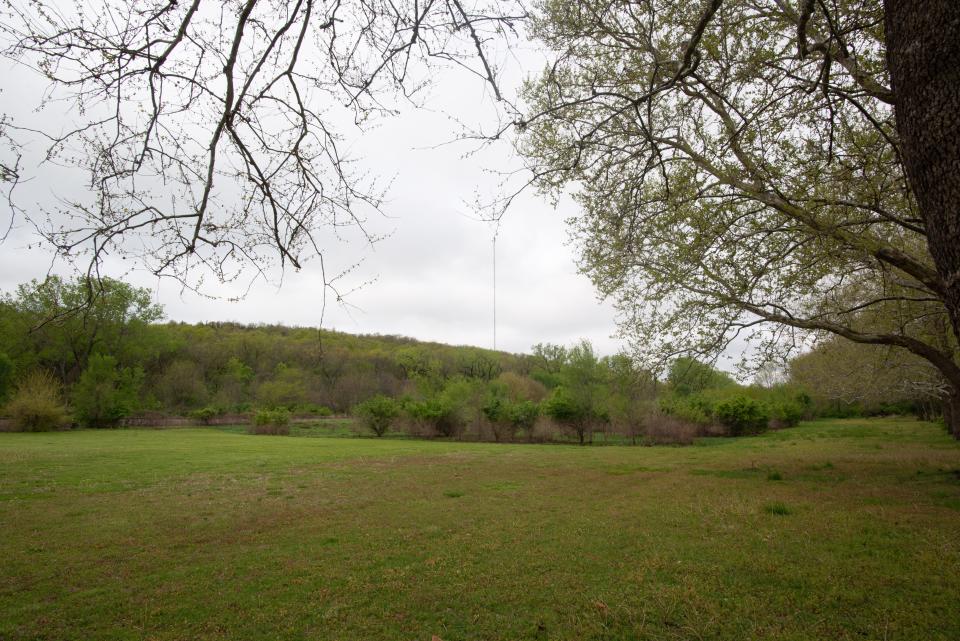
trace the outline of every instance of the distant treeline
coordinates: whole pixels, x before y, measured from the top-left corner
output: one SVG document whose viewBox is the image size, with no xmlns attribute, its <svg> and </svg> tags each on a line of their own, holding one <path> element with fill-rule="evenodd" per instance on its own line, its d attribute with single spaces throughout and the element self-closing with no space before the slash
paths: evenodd
<svg viewBox="0 0 960 641">
<path fill-rule="evenodd" d="M 528 355 L 418 341 L 400 336 L 354 335 L 325 330 L 230 323 L 161 323 L 163 310 L 152 302 L 149 292 L 115 280 L 105 280 L 93 291 L 84 280 L 50 279 L 26 283 L 0 301 L 0 402 L 23 430 L 71 423 L 99 427 L 120 425 L 144 414 L 188 415 L 207 423 L 219 416 L 259 414 L 261 424 L 281 424 L 289 414 L 320 416 L 351 413 L 378 435 L 397 429 L 424 436 L 501 440 L 561 438 L 589 443 L 595 433 L 614 434 L 628 441 L 690 441 L 695 434 L 752 433 L 819 415 L 870 412 L 865 406 L 818 396 L 792 383 L 747 388 L 705 363 L 686 358 L 675 360 L 663 382 L 624 356 L 599 357 L 587 341 L 570 347 L 538 343 Z M 902 399 L 903 410 L 915 409 L 916 401 Z"/>
</svg>

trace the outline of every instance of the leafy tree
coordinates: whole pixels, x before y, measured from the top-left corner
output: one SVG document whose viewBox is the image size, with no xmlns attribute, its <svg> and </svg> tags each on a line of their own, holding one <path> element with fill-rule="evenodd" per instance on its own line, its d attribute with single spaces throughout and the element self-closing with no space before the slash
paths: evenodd
<svg viewBox="0 0 960 641">
<path fill-rule="evenodd" d="M 476 381 L 457 377 L 447 381 L 443 389 L 419 401 L 410 402 L 407 409 L 412 417 L 428 424 L 441 435 L 447 437 L 459 436 L 467 425 L 476 418 L 479 411 L 481 390 Z"/>
<path fill-rule="evenodd" d="M 394 421 L 401 413 L 400 405 L 395 399 L 382 395 L 377 395 L 358 404 L 353 408 L 353 414 L 357 417 L 378 437 L 382 437 L 389 429 Z"/>
<path fill-rule="evenodd" d="M 567 349 L 563 346 L 546 343 L 538 343 L 532 347 L 532 365 L 531 377 L 548 388 L 553 388 L 560 384 L 560 373 L 566 364 L 568 357 Z"/>
<path fill-rule="evenodd" d="M 506 415 L 512 426 L 514 435 L 518 431 L 523 430 L 529 433 L 535 425 L 537 419 L 540 415 L 540 406 L 536 403 L 524 400 L 508 404 Z"/>
<path fill-rule="evenodd" d="M 625 321 L 640 337 L 656 337 L 668 355 L 687 344 L 718 351 L 743 330 L 786 325 L 793 334 L 835 334 L 861 343 L 896 345 L 933 363 L 949 385 L 948 420 L 960 437 L 960 372 L 956 354 L 960 325 L 960 171 L 960 119 L 960 5 L 954 0 L 710 0 L 702 4 L 667 0 L 547 0 L 536 3 L 530 31 L 559 56 L 527 91 L 532 110 L 504 127 L 517 126 L 537 182 L 548 191 L 580 184 L 586 211 L 578 228 L 584 267 L 604 294 L 616 298 Z M 73 105 L 80 121 L 65 134 L 55 131 L 46 157 L 88 170 L 92 192 L 69 203 L 74 225 L 43 227 L 52 246 L 71 258 L 84 253 L 94 263 L 124 248 L 123 237 L 142 234 L 140 258 L 156 273 L 186 279 L 191 265 L 200 265 L 226 281 L 251 262 L 258 270 L 274 261 L 299 267 L 305 254 L 318 250 L 322 227 L 362 221 L 362 209 L 379 206 L 378 193 L 346 169 L 327 115 L 301 99 L 305 94 L 326 96 L 323 106 L 344 105 L 358 123 L 390 108 L 388 96 L 399 89 L 408 98 L 432 73 L 416 61 L 445 60 L 465 65 L 489 82 L 500 99 L 487 47 L 528 15 L 524 3 L 487 0 L 466 6 L 459 0 L 356 0 L 318 5 L 308 0 L 246 0 L 235 11 L 205 14 L 195 2 L 111 0 L 95 7 L 43 1 L 13 2 L 1 28 L 11 41 L 4 53 L 43 74 Z M 805 338 L 771 330 L 766 346 L 805 344 Z M 20 162 L 0 161 L 0 182 L 20 180 Z M 102 114 L 99 105 L 124 103 L 132 105 Z M 899 324 L 872 323 L 878 317 L 901 319 Z"/>
<path fill-rule="evenodd" d="M 480 408 L 482 413 L 492 428 L 495 440 L 499 442 L 514 435 L 514 425 L 510 418 L 509 410 L 512 405 L 507 395 L 509 391 L 503 383 L 497 381 L 489 383 L 484 401 Z"/>
<path fill-rule="evenodd" d="M 90 427 L 114 427 L 139 405 L 139 393 L 143 378 L 143 372 L 138 368 L 119 368 L 115 358 L 108 355 L 94 354 L 73 389 L 72 402 L 75 418 L 83 425 Z"/>
<path fill-rule="evenodd" d="M 550 395 L 541 406 L 544 413 L 558 423 L 570 429 L 576 434 L 581 445 L 585 443 L 585 436 L 589 428 L 589 423 L 591 415 L 588 407 L 584 406 L 574 394 L 566 387 L 562 385 L 553 389 Z"/>
<path fill-rule="evenodd" d="M 960 438 L 960 370 L 957 345 L 960 317 L 960 171 L 960 121 L 952 115 L 960 108 L 960 3 L 950 0 L 804 2 L 712 0 L 706 4 L 656 0 L 637 3 L 627 0 L 552 0 L 537 6 L 532 33 L 557 56 L 526 89 L 531 112 L 522 119 L 521 152 L 526 156 L 539 187 L 556 195 L 573 184 L 584 213 L 573 223 L 583 269 L 603 295 L 615 300 L 623 326 L 645 357 L 658 363 L 679 352 L 716 353 L 745 333 L 758 340 L 760 355 L 779 355 L 827 335 L 905 349 L 932 364 L 948 384 L 948 421 Z"/>
<path fill-rule="evenodd" d="M 705 391 L 703 390 L 735 386 L 735 382 L 729 375 L 716 369 L 710 365 L 689 357 L 682 357 L 674 360 L 670 367 L 667 379 L 672 391 L 683 396 Z"/>
<path fill-rule="evenodd" d="M 489 381 L 497 377 L 502 371 L 502 367 L 493 356 L 480 349 L 470 349 L 468 350 L 462 350 L 458 353 L 459 361 L 459 373 L 467 378 L 474 378 Z"/>
<path fill-rule="evenodd" d="M 218 381 L 217 399 L 222 405 L 233 406 L 238 405 L 248 401 L 250 397 L 250 388 L 255 376 L 255 371 L 236 356 L 231 356 L 223 368 Z"/>
<path fill-rule="evenodd" d="M 505 371 L 495 380 L 504 386 L 507 397 L 513 402 L 526 401 L 538 402 L 547 396 L 547 389 L 542 383 L 530 377 L 511 371 Z"/>
<path fill-rule="evenodd" d="M 636 438 L 643 433 L 648 417 L 654 409 L 654 404 L 658 391 L 658 384 L 653 374 L 637 367 L 630 358 L 622 353 L 602 360 L 608 372 L 608 390 L 607 408 L 610 420 L 616 430 L 630 437 L 632 442 L 636 443 Z"/>
<path fill-rule="evenodd" d="M 300 404 L 305 403 L 307 399 L 306 374 L 301 368 L 281 363 L 276 366 L 273 378 L 260 384 L 257 390 L 257 400 L 263 405 L 269 408 L 277 408 L 284 407 L 290 409 Z"/>
<path fill-rule="evenodd" d="M 14 387 L 15 366 L 13 362 L 6 353 L 0 351 L 0 406 L 4 403 L 10 394 Z"/>
<path fill-rule="evenodd" d="M 540 409 L 537 403 L 520 398 L 511 397 L 512 390 L 504 380 L 499 380 L 489 383 L 484 401 L 480 409 L 492 428 L 496 441 L 513 439 L 520 430 L 531 430 L 540 413 Z"/>
<path fill-rule="evenodd" d="M 809 392 L 822 405 L 840 404 L 846 406 L 858 405 L 871 413 L 886 404 L 909 404 L 925 410 L 927 404 L 944 396 L 945 383 L 937 370 L 927 361 L 902 350 L 880 348 L 834 339 L 823 342 L 814 349 L 791 360 L 789 366 L 790 380 L 792 384 Z"/>
<path fill-rule="evenodd" d="M 43 283 L 35 280 L 17 287 L 15 295 L 6 295 L 0 312 L 5 318 L 0 336 L 5 350 L 24 370 L 37 366 L 54 371 L 62 381 L 72 384 L 86 367 L 91 356 L 96 353 L 111 354 L 124 364 L 147 360 L 155 354 L 157 346 L 153 340 L 150 324 L 163 317 L 162 308 L 153 303 L 150 292 L 113 279 L 103 279 L 95 286 L 83 278 L 68 281 L 51 275 Z"/>
<path fill-rule="evenodd" d="M 554 366 L 556 370 L 551 374 L 557 384 L 541 406 L 543 413 L 549 416 L 575 433 L 582 445 L 588 434 L 592 438 L 594 428 L 609 421 L 610 373 L 607 361 L 601 362 L 589 341 L 583 340 L 570 348 L 562 350 L 563 362 Z M 558 349 L 554 353 L 561 353 Z"/>
<path fill-rule="evenodd" d="M 168 365 L 163 371 L 156 383 L 154 391 L 163 404 L 167 409 L 180 411 L 198 407 L 206 403 L 209 393 L 204 378 L 204 374 L 200 367 L 193 361 L 183 358 L 179 358 Z"/>
</svg>

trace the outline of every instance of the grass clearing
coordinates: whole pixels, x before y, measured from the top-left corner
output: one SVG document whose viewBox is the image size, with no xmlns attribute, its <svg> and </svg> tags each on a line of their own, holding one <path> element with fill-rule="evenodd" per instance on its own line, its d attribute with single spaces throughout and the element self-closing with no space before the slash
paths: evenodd
<svg viewBox="0 0 960 641">
<path fill-rule="evenodd" d="M 431 639 L 717 639 L 960 639 L 960 446 L 934 425 L 900 419 L 818 422 L 757 437 L 707 440 L 690 447 L 593 447 L 489 444 L 389 439 L 271 437 L 217 429 L 92 431 L 0 435 L 0 639 Z"/>
</svg>

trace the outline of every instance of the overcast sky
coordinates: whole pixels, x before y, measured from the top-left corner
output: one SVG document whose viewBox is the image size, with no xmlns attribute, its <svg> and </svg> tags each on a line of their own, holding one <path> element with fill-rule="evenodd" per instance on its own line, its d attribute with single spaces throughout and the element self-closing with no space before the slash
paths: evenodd
<svg viewBox="0 0 960 641">
<path fill-rule="evenodd" d="M 349 307 L 328 306 L 323 326 L 352 333 L 400 334 L 424 340 L 493 347 L 493 226 L 475 219 L 468 202 L 493 196 L 498 180 L 488 172 L 518 166 L 507 145 L 465 158 L 474 148 L 469 144 L 442 145 L 455 138 L 459 127 L 443 114 L 455 114 L 468 124 L 483 122 L 491 105 L 488 90 L 474 79 L 451 73 L 443 75 L 422 101 L 429 109 L 409 110 L 368 130 L 342 130 L 353 154 L 370 173 L 393 180 L 381 217 L 370 220 L 374 232 L 390 235 L 372 247 L 360 242 L 332 242 L 325 247 L 328 270 L 345 269 L 362 257 L 363 263 L 341 284 L 344 289 L 372 280 L 348 297 Z M 567 244 L 566 218 L 577 215 L 576 205 L 567 199 L 555 209 L 532 192 L 518 200 L 501 224 L 496 247 L 496 347 L 522 353 L 538 342 L 569 344 L 583 337 L 591 340 L 601 353 L 612 354 L 620 349 L 612 307 L 598 302 L 589 281 L 576 271 L 574 249 Z M 281 284 L 258 281 L 243 301 L 208 300 L 142 273 L 132 272 L 125 279 L 151 289 L 171 321 L 220 321 L 315 326 L 321 321 L 322 281 L 316 261 L 298 273 L 288 269 Z M 15 220 L 15 228 L 0 249 L 0 290 L 11 291 L 17 284 L 46 275 L 51 258 L 23 220 Z M 35 105 L 45 85 L 4 63 L 7 79 L 0 94 L 0 113 L 20 114 Z M 47 166 L 31 173 L 31 180 L 20 188 L 18 199 L 27 206 L 49 205 L 69 182 L 61 179 L 55 167 Z M 515 68 L 506 83 L 515 84 L 521 75 Z M 56 113 L 49 110 L 33 118 L 55 118 Z M 229 298 L 235 289 L 218 292 Z"/>
</svg>

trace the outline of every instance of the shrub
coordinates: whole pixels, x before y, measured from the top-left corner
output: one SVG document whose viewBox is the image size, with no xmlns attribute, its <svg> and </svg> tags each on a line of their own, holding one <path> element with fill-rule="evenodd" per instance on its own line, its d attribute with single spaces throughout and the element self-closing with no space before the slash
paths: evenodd
<svg viewBox="0 0 960 641">
<path fill-rule="evenodd" d="M 207 406 L 190 412 L 189 416 L 194 419 L 205 425 L 209 425 L 213 419 L 223 413 L 220 409 L 211 406 Z"/>
<path fill-rule="evenodd" d="M 6 408 L 13 421 L 15 428 L 21 431 L 47 431 L 55 429 L 68 422 L 68 415 L 61 396 L 59 384 L 53 376 L 46 372 L 38 370 L 27 375 L 19 384 Z"/>
<path fill-rule="evenodd" d="M 439 397 L 434 397 L 421 401 L 415 401 L 407 404 L 407 411 L 412 418 L 429 426 L 437 433 L 443 436 L 454 436 L 462 425 L 456 408 L 449 404 Z"/>
<path fill-rule="evenodd" d="M 289 435 L 290 412 L 285 409 L 272 409 L 270 410 L 260 410 L 255 414 L 253 423 L 250 429 L 250 433 L 257 434 L 284 435 Z"/>
<path fill-rule="evenodd" d="M 728 428 L 732 436 L 738 436 L 750 434 L 757 434 L 763 432 L 767 427 L 770 416 L 769 411 L 764 404 L 744 396 L 737 396 L 717 403 L 714 410 L 715 417 L 720 423 Z"/>
<path fill-rule="evenodd" d="M 352 414 L 362 421 L 364 425 L 368 428 L 378 437 L 382 437 L 389 429 L 394 421 L 400 414 L 400 406 L 397 401 L 392 398 L 382 395 L 377 395 L 356 405 L 352 410 Z"/>
</svg>

